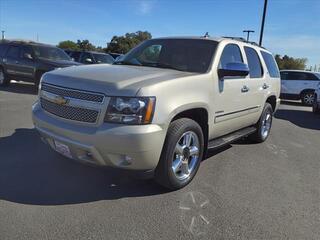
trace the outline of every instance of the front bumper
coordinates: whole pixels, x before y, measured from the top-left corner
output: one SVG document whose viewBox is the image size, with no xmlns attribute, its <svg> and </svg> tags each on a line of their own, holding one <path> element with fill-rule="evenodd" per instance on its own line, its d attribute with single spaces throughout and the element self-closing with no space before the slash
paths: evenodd
<svg viewBox="0 0 320 240">
<path fill-rule="evenodd" d="M 146 125 L 140 125 L 104 124 L 95 127 L 82 125 L 62 120 L 47 113 L 41 108 L 39 103 L 35 103 L 33 107 L 33 112 L 32 116 L 34 125 L 40 134 L 43 140 L 49 144 L 54 149 L 56 150 L 55 141 L 66 145 L 70 149 L 71 157 L 76 160 L 86 163 L 90 163 L 103 166 L 109 166 L 132 170 L 152 170 L 156 168 L 159 160 L 166 133 L 164 129 L 158 125 L 154 124 Z"/>
</svg>

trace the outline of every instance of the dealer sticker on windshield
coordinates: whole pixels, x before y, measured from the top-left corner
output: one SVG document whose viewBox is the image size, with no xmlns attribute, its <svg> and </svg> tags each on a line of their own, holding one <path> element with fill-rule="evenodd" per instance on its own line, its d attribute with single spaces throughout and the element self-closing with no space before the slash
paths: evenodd
<svg viewBox="0 0 320 240">
<path fill-rule="evenodd" d="M 54 142 L 55 144 L 55 150 L 61 154 L 69 158 L 72 158 L 71 152 L 68 146 L 55 140 Z"/>
</svg>

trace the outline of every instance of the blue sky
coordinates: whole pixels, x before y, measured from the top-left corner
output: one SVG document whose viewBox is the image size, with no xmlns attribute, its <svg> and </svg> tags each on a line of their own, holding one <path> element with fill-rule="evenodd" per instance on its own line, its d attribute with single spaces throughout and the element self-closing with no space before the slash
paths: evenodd
<svg viewBox="0 0 320 240">
<path fill-rule="evenodd" d="M 263 0 L 157 0 L 95 0 L 73 0 L 0 0 L 0 28 L 6 30 L 6 38 L 20 38 L 36 40 L 38 34 L 40 42 L 56 44 L 60 41 L 67 40 L 88 39 L 95 44 L 105 47 L 113 35 L 122 35 L 127 32 L 134 32 L 138 30 L 146 30 L 152 33 L 153 37 L 191 35 L 202 35 L 206 32 L 213 36 L 244 36 L 242 29 L 252 29 L 256 31 L 252 36 L 251 40 L 258 41 L 263 5 Z M 263 45 L 275 53 L 286 54 L 296 57 L 305 57 L 309 59 L 308 65 L 320 64 L 320 0 L 269 0 Z"/>
</svg>

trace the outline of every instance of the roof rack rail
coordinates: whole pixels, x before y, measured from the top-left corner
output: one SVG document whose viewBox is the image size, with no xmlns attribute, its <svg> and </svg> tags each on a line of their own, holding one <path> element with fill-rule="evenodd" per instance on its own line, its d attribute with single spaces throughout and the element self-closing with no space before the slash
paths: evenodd
<svg viewBox="0 0 320 240">
<path fill-rule="evenodd" d="M 252 41 L 248 41 L 245 39 L 241 37 L 235 37 L 225 36 L 221 36 L 224 38 L 235 40 L 251 44 L 255 46 L 262 47 L 260 48 L 266 49 L 262 46 L 261 46 L 257 43 Z"/>
</svg>

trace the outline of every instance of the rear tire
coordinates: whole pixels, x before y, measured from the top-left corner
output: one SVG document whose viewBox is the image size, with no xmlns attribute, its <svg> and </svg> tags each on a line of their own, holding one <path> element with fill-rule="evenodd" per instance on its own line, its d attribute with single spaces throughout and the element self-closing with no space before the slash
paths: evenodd
<svg viewBox="0 0 320 240">
<path fill-rule="evenodd" d="M 8 77 L 4 71 L 4 70 L 1 66 L 0 69 L 0 85 L 1 87 L 5 87 L 9 85 L 10 83 L 10 81 Z"/>
<path fill-rule="evenodd" d="M 268 137 L 269 136 L 272 125 L 273 111 L 271 104 L 267 103 L 265 103 L 265 105 L 259 120 L 256 125 L 257 131 L 248 137 L 253 141 L 259 143 L 261 143 L 265 141 Z"/>
<path fill-rule="evenodd" d="M 301 95 L 301 100 L 303 104 L 304 105 L 308 106 L 312 106 L 314 101 L 314 92 L 310 91 L 306 91 L 307 92 L 303 92 Z"/>
<path fill-rule="evenodd" d="M 204 144 L 204 138 L 202 130 L 198 123 L 188 118 L 182 118 L 174 121 L 170 124 L 165 141 L 164 145 L 158 165 L 155 171 L 155 180 L 161 185 L 169 189 L 174 190 L 182 188 L 190 183 L 197 172 L 203 156 Z"/>
</svg>

